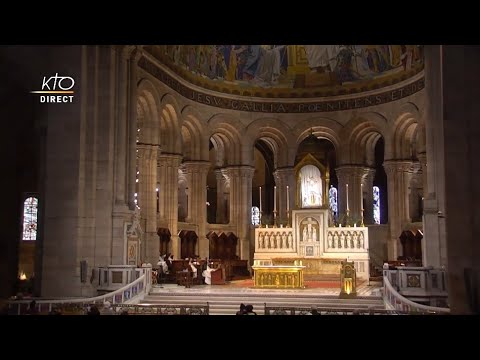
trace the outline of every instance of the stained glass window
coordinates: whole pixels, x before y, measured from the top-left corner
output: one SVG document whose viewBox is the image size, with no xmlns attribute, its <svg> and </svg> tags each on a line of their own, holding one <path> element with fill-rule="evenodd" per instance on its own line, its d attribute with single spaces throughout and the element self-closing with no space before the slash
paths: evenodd
<svg viewBox="0 0 480 360">
<path fill-rule="evenodd" d="M 38 198 L 34 197 L 29 197 L 24 201 L 23 218 L 23 240 L 28 241 L 32 241 L 37 239 L 37 231 L 38 209 Z"/>
<path fill-rule="evenodd" d="M 378 186 L 374 186 L 373 189 L 373 211 L 374 223 L 376 224 L 380 224 L 380 195 L 379 188 Z"/>
<path fill-rule="evenodd" d="M 253 208 L 252 206 L 252 225 L 256 226 L 260 224 L 260 212 L 258 207 L 254 206 Z"/>
<path fill-rule="evenodd" d="M 337 190 L 335 187 L 331 186 L 329 190 L 329 202 L 330 210 L 332 211 L 332 215 L 335 220 L 337 219 L 338 214 L 337 195 Z"/>
</svg>

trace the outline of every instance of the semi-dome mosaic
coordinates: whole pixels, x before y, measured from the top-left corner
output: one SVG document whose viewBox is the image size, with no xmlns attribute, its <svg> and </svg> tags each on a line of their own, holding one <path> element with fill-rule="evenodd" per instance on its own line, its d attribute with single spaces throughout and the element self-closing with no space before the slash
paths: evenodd
<svg viewBox="0 0 480 360">
<path fill-rule="evenodd" d="M 281 98 L 297 98 L 319 97 L 351 94 L 378 89 L 404 81 L 422 71 L 424 66 L 423 45 L 417 45 L 159 45 L 145 47 L 145 50 L 182 78 L 198 86 L 211 90 L 229 94 L 254 97 Z"/>
</svg>

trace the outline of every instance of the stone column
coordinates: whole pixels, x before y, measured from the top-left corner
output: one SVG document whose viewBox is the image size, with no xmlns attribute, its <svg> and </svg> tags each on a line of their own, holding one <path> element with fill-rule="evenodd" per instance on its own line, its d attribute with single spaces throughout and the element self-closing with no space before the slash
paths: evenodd
<svg viewBox="0 0 480 360">
<path fill-rule="evenodd" d="M 296 184 L 294 174 L 294 169 L 290 167 L 288 168 L 282 168 L 278 169 L 274 172 L 274 176 L 277 188 L 277 224 L 284 223 L 286 224 L 287 220 L 286 204 L 287 200 L 287 190 L 286 188 L 288 184 L 289 207 L 291 215 L 292 208 L 295 204 L 294 202 L 296 190 Z M 291 224 L 291 216 L 289 220 Z"/>
<path fill-rule="evenodd" d="M 138 58 L 138 51 L 131 46 L 115 47 L 117 50 L 116 58 L 117 62 L 116 69 L 118 80 L 117 96 L 118 96 L 117 114 L 115 122 L 115 145 L 114 187 L 115 199 L 113 213 L 113 223 L 112 264 L 124 264 L 126 257 L 125 251 L 124 224 L 131 221 L 132 215 L 135 186 L 136 144 L 130 140 L 136 136 L 136 62 Z"/>
<path fill-rule="evenodd" d="M 373 184 L 376 170 L 374 168 L 364 167 L 364 174 L 362 179 L 363 189 L 363 193 L 362 195 L 365 203 L 363 217 L 364 215 L 364 224 L 374 224 L 373 209 Z"/>
<path fill-rule="evenodd" d="M 215 169 L 215 173 L 217 182 L 217 186 L 216 193 L 217 197 L 216 216 L 216 223 L 221 224 L 227 223 L 226 222 L 225 196 L 224 192 L 225 190 L 225 178 L 223 174 L 222 169 Z"/>
<path fill-rule="evenodd" d="M 136 149 L 137 127 L 137 94 L 138 72 L 138 62 L 142 54 L 137 48 L 128 59 L 128 63 L 127 67 L 128 71 L 128 75 L 127 106 L 128 122 L 127 120 L 128 138 L 128 145 L 127 158 L 128 162 L 127 183 L 128 184 L 127 199 L 128 205 L 131 211 L 135 209 L 134 197 L 136 182 Z"/>
<path fill-rule="evenodd" d="M 346 215 L 347 203 L 347 197 L 346 192 L 348 183 L 348 201 L 350 221 L 356 222 L 359 226 L 361 219 L 361 188 L 362 178 L 364 175 L 364 166 L 348 165 L 350 166 L 342 166 L 336 169 L 336 172 L 338 180 L 338 203 L 339 219 L 341 219 L 342 215 Z"/>
<path fill-rule="evenodd" d="M 423 196 L 425 197 L 426 194 L 428 194 L 428 190 L 427 173 L 427 158 L 426 153 L 421 153 L 416 155 L 419 161 L 421 167 L 420 171 L 422 175 L 422 180 Z"/>
<path fill-rule="evenodd" d="M 206 188 L 207 184 L 207 175 L 210 167 L 210 163 L 205 161 L 190 161 L 184 163 L 187 174 L 187 183 L 189 190 L 188 206 L 189 210 L 189 222 L 195 223 L 197 226 L 197 235 L 199 240 L 198 247 L 198 255 L 202 258 L 209 256 L 209 243 L 206 237 L 207 210 L 206 206 L 207 198 L 207 192 Z"/>
<path fill-rule="evenodd" d="M 154 145 L 138 145 L 139 190 L 138 196 L 139 200 L 138 204 L 141 210 L 141 216 L 145 223 L 143 243 L 144 242 L 145 256 L 142 260 L 154 264 L 158 261 L 159 247 L 159 240 L 157 232 L 156 190 L 157 180 L 157 159 L 158 147 Z"/>
<path fill-rule="evenodd" d="M 478 100 L 480 71 L 480 53 L 478 45 L 445 45 L 435 46 L 427 46 L 427 66 L 431 67 L 426 74 L 427 85 L 438 85 L 432 91 L 429 103 L 436 111 L 429 120 L 429 127 L 426 132 L 435 132 L 434 154 L 437 158 L 436 165 L 437 172 L 436 189 L 432 189 L 429 182 L 429 194 L 435 193 L 438 204 L 437 214 L 430 214 L 432 221 L 436 216 L 439 230 L 439 242 L 429 236 L 427 240 L 433 244 L 427 244 L 427 260 L 434 260 L 433 254 L 439 253 L 440 266 L 446 266 L 448 271 L 449 304 L 452 314 L 480 314 L 480 198 L 479 184 L 480 180 L 480 169 L 478 163 L 480 128 L 480 104 Z M 430 171 L 431 165 L 427 150 L 427 167 Z M 440 139 L 436 138 L 438 133 L 442 135 Z"/>
<path fill-rule="evenodd" d="M 424 237 L 422 241 L 422 247 L 423 265 L 437 267 L 446 266 L 447 261 L 445 233 L 446 233 L 444 216 L 445 212 L 445 175 L 444 152 L 444 130 L 443 121 L 442 50 L 441 46 L 425 46 L 425 94 L 426 100 L 424 112 L 426 143 L 426 159 L 425 163 L 426 183 L 424 187 L 424 211 L 423 215 L 424 229 Z M 461 84 L 459 89 L 464 89 Z M 421 162 L 423 157 L 418 157 Z"/>
<path fill-rule="evenodd" d="M 413 170 L 413 161 L 391 160 L 386 160 L 383 165 L 387 175 L 388 209 L 390 233 L 390 241 L 388 244 L 388 260 L 396 260 L 398 256 L 402 255 L 399 237 L 401 233 L 403 226 L 411 220 L 409 216 L 409 203 L 408 188 Z"/>
<path fill-rule="evenodd" d="M 236 234 L 239 238 L 238 253 L 241 259 L 246 259 L 251 261 L 251 256 L 253 256 L 254 248 L 254 239 L 250 239 L 251 220 L 252 194 L 251 188 L 254 171 L 254 168 L 250 166 L 236 166 L 226 168 L 230 181 L 230 224 L 234 225 L 236 229 Z"/>
<path fill-rule="evenodd" d="M 174 257 L 178 259 L 181 255 L 180 240 L 178 234 L 178 170 L 181 163 L 182 157 L 181 155 L 171 154 L 163 154 L 163 153 L 158 156 L 158 181 L 160 185 L 159 198 L 159 210 L 160 221 L 166 225 L 171 234 L 171 251 Z"/>
</svg>

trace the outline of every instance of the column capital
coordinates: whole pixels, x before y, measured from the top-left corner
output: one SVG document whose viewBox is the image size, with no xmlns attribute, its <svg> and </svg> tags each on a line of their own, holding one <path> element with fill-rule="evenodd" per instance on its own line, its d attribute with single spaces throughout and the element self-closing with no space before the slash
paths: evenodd
<svg viewBox="0 0 480 360">
<path fill-rule="evenodd" d="M 174 154 L 162 153 L 158 155 L 158 165 L 161 166 L 172 166 L 177 167 L 181 164 L 182 160 L 182 155 L 176 154 Z"/>
<path fill-rule="evenodd" d="M 278 168 L 273 172 L 277 174 L 279 175 L 277 176 L 286 176 L 293 175 L 294 171 L 294 168 L 292 167 L 281 167 L 283 168 Z"/>
<path fill-rule="evenodd" d="M 422 165 L 425 165 L 427 160 L 427 156 L 426 152 L 421 152 L 423 153 L 417 153 L 417 157 L 419 161 Z"/>
<path fill-rule="evenodd" d="M 370 177 L 368 176 L 374 177 L 376 172 L 376 169 L 371 167 L 364 167 L 363 170 L 363 176 L 366 177 Z"/>
<path fill-rule="evenodd" d="M 137 147 L 137 154 L 140 159 L 144 159 L 155 160 L 157 159 L 158 151 L 158 145 L 146 144 L 138 144 Z"/>
<path fill-rule="evenodd" d="M 337 176 L 338 177 L 363 176 L 365 172 L 365 166 L 363 165 L 342 165 L 344 166 L 340 166 L 335 169 Z"/>
<path fill-rule="evenodd" d="M 387 175 L 393 175 L 402 172 L 414 172 L 415 162 L 412 160 L 385 160 L 383 166 Z"/>
<path fill-rule="evenodd" d="M 247 165 L 242 165 L 238 166 L 230 166 L 225 168 L 226 173 L 230 176 L 244 177 L 249 178 L 253 178 L 254 173 L 255 169 L 254 167 Z"/>
<path fill-rule="evenodd" d="M 196 172 L 200 173 L 207 174 L 209 170 L 211 165 L 210 162 L 206 161 L 187 161 L 182 163 L 182 164 L 187 172 L 188 173 L 192 173 Z"/>
</svg>

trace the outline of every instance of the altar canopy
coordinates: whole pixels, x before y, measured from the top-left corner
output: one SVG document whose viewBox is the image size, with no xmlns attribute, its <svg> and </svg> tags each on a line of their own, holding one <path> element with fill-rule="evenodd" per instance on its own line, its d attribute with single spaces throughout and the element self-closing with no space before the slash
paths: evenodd
<svg viewBox="0 0 480 360">
<path fill-rule="evenodd" d="M 318 207 L 322 205 L 322 180 L 320 170 L 316 166 L 312 165 L 307 165 L 302 167 L 299 174 L 300 178 L 301 194 L 301 200 L 302 208 L 314 207 Z"/>
</svg>

